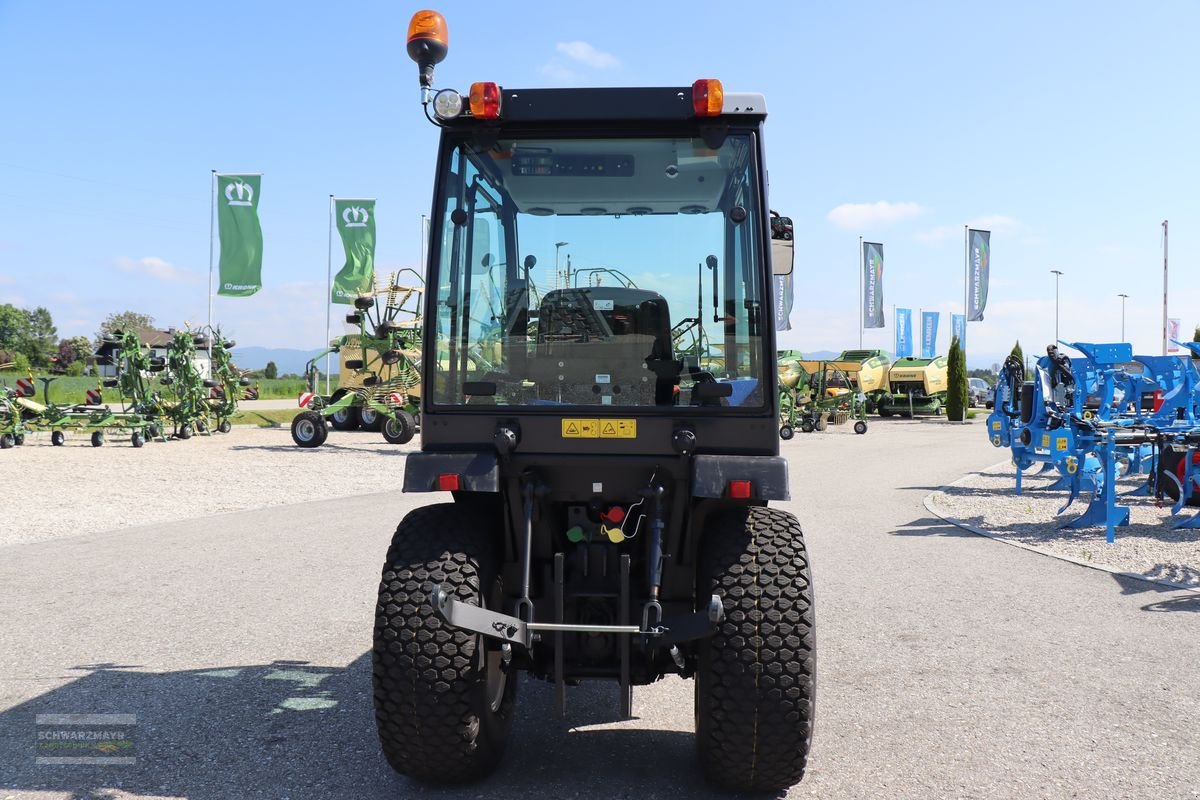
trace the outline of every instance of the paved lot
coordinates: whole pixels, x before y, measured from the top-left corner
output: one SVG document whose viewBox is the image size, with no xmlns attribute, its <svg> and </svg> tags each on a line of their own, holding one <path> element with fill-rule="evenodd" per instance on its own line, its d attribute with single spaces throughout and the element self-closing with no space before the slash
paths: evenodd
<svg viewBox="0 0 1200 800">
<path fill-rule="evenodd" d="M 298 504 L 0 548 L 0 798 L 194 797 L 515 798 L 519 797 L 672 798 L 709 796 L 693 766 L 691 684 L 674 678 L 635 692 L 635 720 L 611 724 L 616 692 L 607 685 L 581 687 L 569 695 L 569 722 L 552 722 L 549 687 L 525 682 L 513 747 L 503 768 L 485 784 L 451 792 L 426 790 L 390 773 L 377 750 L 370 707 L 369 638 L 379 565 L 395 520 L 425 498 L 389 493 Z M 817 729 L 808 776 L 789 798 L 1057 797 L 1191 797 L 1200 788 L 1200 669 L 1200 595 L 1160 591 L 967 534 L 928 516 L 920 501 L 933 488 L 998 460 L 977 426 L 895 422 L 874 425 L 868 435 L 814 434 L 788 442 L 795 510 L 806 524 L 817 588 L 819 656 Z M 135 766 L 34 766 L 35 713 L 121 713 L 137 715 L 138 760 Z M 386 469 L 399 471 L 401 459 L 388 458 Z"/>
</svg>

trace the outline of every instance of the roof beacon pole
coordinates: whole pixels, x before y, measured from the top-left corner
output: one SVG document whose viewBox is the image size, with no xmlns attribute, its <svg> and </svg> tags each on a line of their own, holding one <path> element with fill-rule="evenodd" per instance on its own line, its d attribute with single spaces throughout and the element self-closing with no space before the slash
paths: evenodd
<svg viewBox="0 0 1200 800">
<path fill-rule="evenodd" d="M 1162 343 L 1162 355 L 1166 356 L 1168 353 L 1168 348 L 1169 344 L 1168 339 L 1169 323 L 1168 316 L 1168 220 L 1162 221 L 1163 235 L 1163 310 Z"/>
<path fill-rule="evenodd" d="M 208 351 L 211 366 L 212 350 L 212 336 L 213 282 L 214 260 L 214 240 L 215 218 L 216 188 L 216 170 L 211 170 L 210 180 L 211 184 L 210 225 L 210 242 L 208 288 L 208 327 L 209 331 L 208 342 Z"/>
<path fill-rule="evenodd" d="M 863 237 L 860 235 L 858 243 L 858 256 L 859 262 L 858 269 L 859 291 L 858 305 L 859 309 L 859 349 L 863 349 L 863 336 L 864 326 L 863 309 L 864 305 L 863 288 L 863 273 L 865 269 L 863 259 Z"/>
</svg>

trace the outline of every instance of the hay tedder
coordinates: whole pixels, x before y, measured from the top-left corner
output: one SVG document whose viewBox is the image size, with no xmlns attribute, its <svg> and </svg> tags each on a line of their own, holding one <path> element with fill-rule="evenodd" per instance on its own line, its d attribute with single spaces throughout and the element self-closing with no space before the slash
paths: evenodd
<svg viewBox="0 0 1200 800">
<path fill-rule="evenodd" d="M 89 433 L 91 444 L 96 448 L 106 443 L 108 433 L 129 434 L 131 446 L 140 447 L 145 443 L 150 423 L 141 415 L 124 411 L 115 411 L 103 404 L 101 388 L 88 389 L 86 404 L 62 405 L 51 402 L 49 396 L 49 386 L 57 377 L 40 377 L 43 387 L 43 403 L 38 403 L 33 399 L 36 394 L 31 377 L 17 381 L 17 389 L 11 402 L 19 411 L 25 432 L 50 432 L 52 446 L 65 445 L 67 433 Z M 23 437 L 15 442 L 23 441 Z"/>
<path fill-rule="evenodd" d="M 355 299 L 355 311 L 346 316 L 347 323 L 358 327 L 359 333 L 341 336 L 331 341 L 329 348 L 310 360 L 306 366 L 307 390 L 300 395 L 299 404 L 304 410 L 293 419 L 291 430 L 293 440 L 300 447 L 310 448 L 322 445 L 328 436 L 327 420 L 336 430 L 352 430 L 359 427 L 369 430 L 381 430 L 385 441 L 402 445 L 412 439 L 419 427 L 421 321 L 419 304 L 423 290 L 396 284 L 397 275 L 392 273 L 388 285 Z M 338 355 L 341 368 L 338 388 L 328 395 L 320 393 L 321 376 L 318 365 L 321 359 L 333 354 Z"/>
<path fill-rule="evenodd" d="M 258 400 L 259 390 L 247 376 L 247 372 L 236 367 L 232 359 L 232 350 L 237 343 L 222 336 L 218 327 L 209 331 L 212 343 L 211 352 L 211 370 L 212 380 L 205 384 L 208 388 L 208 407 L 216 423 L 216 430 L 220 433 L 228 433 L 231 429 L 231 419 L 237 412 L 239 398 L 246 400 Z"/>
<path fill-rule="evenodd" d="M 855 387 L 862 382 L 855 379 L 863 364 L 858 361 L 838 361 L 806 360 L 794 358 L 792 351 L 780 351 L 778 360 L 780 421 L 779 434 L 781 439 L 790 440 L 798 426 L 802 432 L 823 431 L 830 424 L 842 424 L 853 418 L 855 434 L 865 434 L 868 428 L 866 420 L 867 397 Z"/>
</svg>

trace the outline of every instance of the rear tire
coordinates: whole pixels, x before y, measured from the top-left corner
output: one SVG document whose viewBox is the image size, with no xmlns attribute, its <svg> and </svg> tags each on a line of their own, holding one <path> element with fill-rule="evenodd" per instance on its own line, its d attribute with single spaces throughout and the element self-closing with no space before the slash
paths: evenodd
<svg viewBox="0 0 1200 800">
<path fill-rule="evenodd" d="M 815 694 L 815 648 L 813 598 L 803 533 L 794 515 L 762 506 L 728 509 L 708 519 L 700 546 L 698 595 L 720 594 L 727 615 L 712 637 L 700 643 L 695 692 L 695 706 L 698 754 L 706 778 L 716 786 L 735 791 L 759 792 L 784 790 L 802 779 L 811 742 Z"/>
<path fill-rule="evenodd" d="M 193 435 L 193 430 L 191 424 L 183 424 L 178 431 L 178 438 L 185 440 L 190 439 Z"/>
<path fill-rule="evenodd" d="M 405 444 L 412 440 L 416 431 L 416 424 L 409 412 L 402 410 L 397 410 L 394 417 L 389 417 L 384 420 L 382 431 L 384 439 L 391 444 Z"/>
<path fill-rule="evenodd" d="M 341 431 L 357 430 L 360 426 L 359 409 L 355 407 L 351 406 L 339 410 L 330 415 L 330 421 L 334 429 Z"/>
<path fill-rule="evenodd" d="M 807 433 L 811 433 L 814 429 L 814 425 L 811 419 L 806 418 L 801 421 L 800 426 L 802 432 Z"/>
<path fill-rule="evenodd" d="M 360 424 L 362 431 L 379 432 L 382 427 L 384 417 L 379 412 L 372 408 L 363 407 L 360 411 Z"/>
<path fill-rule="evenodd" d="M 15 438 L 12 434 L 6 433 L 1 435 L 0 436 L 0 449 L 12 449 L 15 445 Z"/>
<path fill-rule="evenodd" d="M 61 431 L 56 431 L 51 432 L 51 442 L 52 446 L 63 446 L 65 443 L 65 434 Z"/>
<path fill-rule="evenodd" d="M 93 447 L 101 447 L 105 442 L 105 438 L 102 431 L 94 431 L 91 436 L 91 443 Z"/>
<path fill-rule="evenodd" d="M 304 411 L 294 417 L 291 426 L 291 434 L 295 444 L 303 448 L 313 448 L 318 447 L 325 442 L 328 434 L 324 417 L 316 412 Z"/>
<path fill-rule="evenodd" d="M 785 441 L 790 440 L 794 437 L 795 433 L 794 429 L 789 425 L 782 425 L 779 430 L 779 435 L 781 439 Z"/>
<path fill-rule="evenodd" d="M 14 434 L 13 438 L 15 446 L 23 446 L 25 443 L 25 434 Z"/>
<path fill-rule="evenodd" d="M 861 435 L 866 433 L 868 429 L 867 423 L 863 420 L 859 420 L 854 423 L 854 430 L 855 434 Z"/>
<path fill-rule="evenodd" d="M 231 432 L 232 426 L 230 421 L 227 419 L 221 422 L 218 428 L 218 431 L 223 434 L 227 434 Z"/>
<path fill-rule="evenodd" d="M 497 608 L 502 599 L 494 550 L 498 537 L 492 528 L 464 505 L 440 504 L 414 509 L 399 524 L 387 554 L 379 590 L 372 655 L 375 714 L 379 739 L 387 761 L 397 772 L 428 783 L 459 783 L 481 779 L 498 765 L 510 736 L 517 685 L 516 673 L 505 672 L 499 652 L 482 637 L 447 625 L 435 613 L 429 600 L 435 583 L 460 601 Z"/>
<path fill-rule="evenodd" d="M 143 447 L 145 440 L 143 436 L 140 432 L 135 431 L 131 434 L 130 443 L 135 448 L 139 448 Z"/>
</svg>

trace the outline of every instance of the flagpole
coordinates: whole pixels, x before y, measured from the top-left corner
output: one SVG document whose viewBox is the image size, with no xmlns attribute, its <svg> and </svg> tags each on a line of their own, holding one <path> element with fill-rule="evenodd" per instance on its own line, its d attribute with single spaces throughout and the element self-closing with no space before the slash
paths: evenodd
<svg viewBox="0 0 1200 800">
<path fill-rule="evenodd" d="M 211 188 L 212 198 L 209 204 L 209 363 L 212 364 L 212 240 L 213 232 L 216 227 L 217 209 L 217 170 L 214 169 L 209 177 Z"/>
<path fill-rule="evenodd" d="M 962 332 L 962 338 L 959 343 L 963 361 L 964 372 L 968 371 L 967 366 L 965 348 L 965 341 L 969 317 L 968 309 L 969 305 L 969 276 L 970 272 L 969 225 L 964 225 L 964 308 Z M 963 416 L 962 421 L 965 425 L 968 402 L 963 405 Z"/>
<path fill-rule="evenodd" d="M 325 301 L 327 308 L 326 333 L 324 346 L 328 348 L 331 337 L 331 287 L 332 275 L 331 271 L 332 259 L 331 255 L 332 247 L 332 235 L 334 223 L 334 207 L 335 203 L 334 194 L 329 194 L 329 222 L 327 244 L 327 290 L 325 294 Z M 330 375 L 331 353 L 326 353 L 325 373 L 326 395 L 330 395 Z"/>
<path fill-rule="evenodd" d="M 858 253 L 859 265 L 858 270 L 859 292 L 859 299 L 858 303 L 859 311 L 859 350 L 863 349 L 863 333 L 864 329 L 863 308 L 864 304 L 863 291 L 863 273 L 864 269 L 863 254 L 863 237 L 860 235 L 858 245 Z"/>
<path fill-rule="evenodd" d="M 1168 220 L 1162 221 L 1163 237 L 1163 328 L 1162 353 L 1164 356 L 1168 354 L 1168 333 L 1169 329 L 1168 310 Z"/>
</svg>

